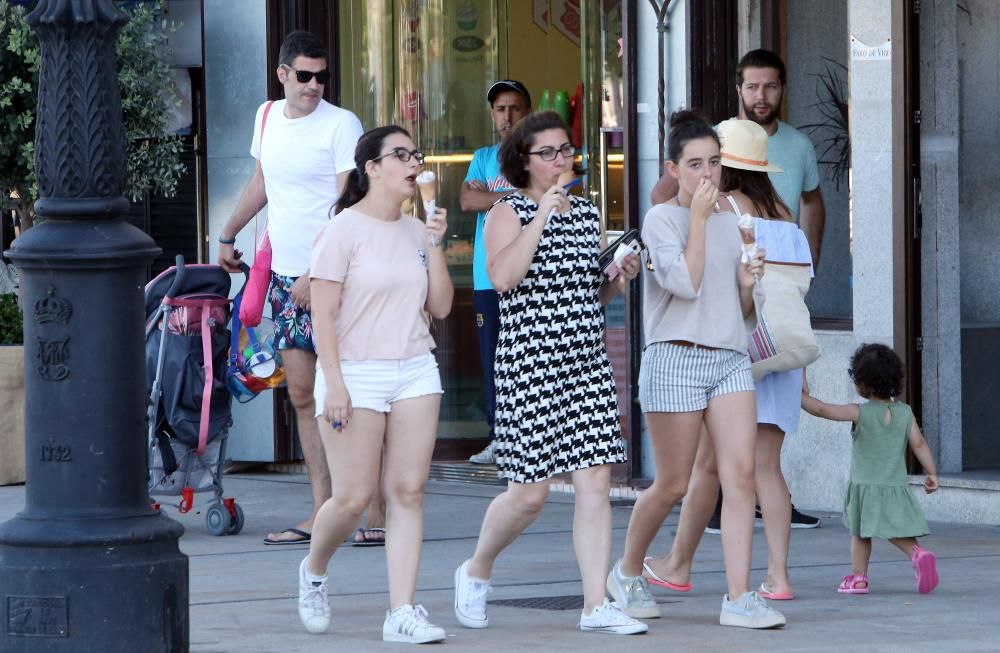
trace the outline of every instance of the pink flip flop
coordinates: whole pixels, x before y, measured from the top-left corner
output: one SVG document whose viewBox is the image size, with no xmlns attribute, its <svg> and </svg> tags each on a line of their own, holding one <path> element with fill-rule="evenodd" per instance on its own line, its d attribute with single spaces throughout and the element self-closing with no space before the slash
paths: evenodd
<svg viewBox="0 0 1000 653">
<path fill-rule="evenodd" d="M 648 582 L 654 585 L 682 593 L 690 592 L 694 585 L 690 582 L 683 585 L 675 584 L 658 576 L 647 563 L 652 558 L 646 558 L 643 563 L 643 574 L 646 578 Z"/>
<path fill-rule="evenodd" d="M 794 599 L 795 597 L 794 593 L 790 592 L 773 592 L 767 587 L 766 582 L 762 582 L 758 590 L 758 594 L 763 598 L 768 600 L 785 601 Z"/>
<path fill-rule="evenodd" d="M 937 587 L 939 580 L 936 568 L 936 557 L 931 551 L 915 546 L 912 561 L 918 592 L 922 594 L 928 593 L 932 591 Z"/>
</svg>

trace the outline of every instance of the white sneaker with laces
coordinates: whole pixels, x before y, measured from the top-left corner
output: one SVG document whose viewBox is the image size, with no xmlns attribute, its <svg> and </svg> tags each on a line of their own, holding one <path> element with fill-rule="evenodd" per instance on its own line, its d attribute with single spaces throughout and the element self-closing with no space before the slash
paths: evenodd
<svg viewBox="0 0 1000 653">
<path fill-rule="evenodd" d="M 645 619 L 660 618 L 661 614 L 660 608 L 652 596 L 648 582 L 643 576 L 627 577 L 623 575 L 620 568 L 621 560 L 617 560 L 607 578 L 606 587 L 609 593 L 622 611 L 627 615 L 634 618 Z"/>
<path fill-rule="evenodd" d="M 492 588 L 488 581 L 474 579 L 468 575 L 467 570 L 470 561 L 466 560 L 455 572 L 455 592 L 454 609 L 457 620 L 464 626 L 468 628 L 480 629 L 488 627 L 488 619 L 486 613 L 486 597 Z"/>
<path fill-rule="evenodd" d="M 720 625 L 759 629 L 778 628 L 786 625 L 786 619 L 782 613 L 770 607 L 766 601 L 755 591 L 745 593 L 733 601 L 729 600 L 728 594 L 723 597 L 720 619 Z"/>
<path fill-rule="evenodd" d="M 446 637 L 445 630 L 430 623 L 427 618 L 427 612 L 422 605 L 415 605 L 406 604 L 394 610 L 387 611 L 386 617 L 383 625 L 383 641 L 388 642 L 419 644 L 443 641 Z"/>
<path fill-rule="evenodd" d="M 581 619 L 578 625 L 583 632 L 593 632 L 611 634 L 627 635 L 647 633 L 648 629 L 647 625 L 628 616 L 620 609 L 618 605 L 605 599 L 602 605 L 592 610 L 591 615 L 581 614 Z"/>
<path fill-rule="evenodd" d="M 306 557 L 300 565 L 299 574 L 299 593 L 298 610 L 300 618 L 307 631 L 314 634 L 319 634 L 326 631 L 330 622 L 330 611 L 328 597 L 326 576 L 320 581 L 308 581 L 306 577 Z"/>
<path fill-rule="evenodd" d="M 495 442 L 491 441 L 482 451 L 469 457 L 468 461 L 473 464 L 482 465 L 492 465 L 496 463 L 495 448 Z"/>
</svg>

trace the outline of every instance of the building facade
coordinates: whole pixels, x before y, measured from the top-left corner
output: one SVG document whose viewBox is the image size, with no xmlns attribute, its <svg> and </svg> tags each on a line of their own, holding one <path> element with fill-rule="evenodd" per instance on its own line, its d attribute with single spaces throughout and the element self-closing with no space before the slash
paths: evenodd
<svg viewBox="0 0 1000 653">
<path fill-rule="evenodd" d="M 450 214 L 448 258 L 457 293 L 452 316 L 434 326 L 445 387 L 439 454 L 454 460 L 482 446 L 486 432 L 471 303 L 471 252 L 474 217 L 458 208 L 459 188 L 474 149 L 494 142 L 484 92 L 494 78 L 516 78 L 528 85 L 535 105 L 566 106 L 587 176 L 580 191 L 597 203 L 610 232 L 640 226 L 662 159 L 662 119 L 679 106 L 701 106 L 714 120 L 736 115 L 734 66 L 742 52 L 761 45 L 781 53 L 790 71 L 782 119 L 806 132 L 817 147 L 827 219 L 821 263 L 808 298 L 823 355 L 808 371 L 813 392 L 832 402 L 857 400 L 845 371 L 851 351 L 862 341 L 891 344 L 907 362 L 906 401 L 913 405 L 943 474 L 943 491 L 924 499 L 930 518 L 1000 524 L 1000 451 L 988 413 L 996 374 L 992 355 L 1000 346 L 1000 307 L 991 273 L 1000 242 L 993 178 L 1000 128 L 997 113 L 985 109 L 1000 92 L 996 58 L 1000 7 L 988 0 L 712 0 L 454 0 L 289 0 L 240 0 L 202 0 L 204 107 L 204 253 L 214 259 L 214 240 L 254 166 L 248 151 L 254 113 L 263 100 L 278 98 L 274 75 L 277 44 L 289 29 L 306 28 L 326 38 L 334 77 L 328 98 L 358 114 L 366 128 L 395 121 L 409 128 L 441 180 L 440 195 Z M 849 428 L 803 416 L 799 432 L 787 437 L 783 461 L 795 502 L 801 506 L 838 511 L 846 482 L 850 447 Z M 638 302 L 622 299 L 608 309 L 608 334 L 632 461 L 615 472 L 618 479 L 639 485 L 654 474 L 634 388 L 642 342 Z M 237 408 L 233 456 L 248 460 L 284 460 L 295 456 L 286 411 L 279 394 Z M 236 246 L 252 253 L 253 230 L 247 229 Z"/>
</svg>

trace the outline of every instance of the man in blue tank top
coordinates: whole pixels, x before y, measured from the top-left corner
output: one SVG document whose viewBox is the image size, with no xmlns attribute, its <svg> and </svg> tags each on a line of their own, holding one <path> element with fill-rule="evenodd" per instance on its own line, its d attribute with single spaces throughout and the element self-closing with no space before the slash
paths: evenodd
<svg viewBox="0 0 1000 653">
<path fill-rule="evenodd" d="M 487 273 L 486 254 L 483 232 L 486 214 L 495 202 L 506 195 L 513 188 L 500 171 L 498 155 L 500 143 L 480 148 L 475 151 L 462 187 L 460 202 L 463 211 L 477 211 L 474 244 L 473 271 L 473 302 L 483 375 L 484 391 L 490 442 L 483 451 L 470 457 L 469 461 L 476 464 L 491 464 L 495 462 L 493 436 L 495 400 L 494 360 L 499 328 L 499 315 L 498 298 Z M 487 98 L 495 131 L 503 141 L 517 122 L 531 111 L 530 93 L 521 82 L 514 80 L 499 80 L 488 87 Z"/>
</svg>

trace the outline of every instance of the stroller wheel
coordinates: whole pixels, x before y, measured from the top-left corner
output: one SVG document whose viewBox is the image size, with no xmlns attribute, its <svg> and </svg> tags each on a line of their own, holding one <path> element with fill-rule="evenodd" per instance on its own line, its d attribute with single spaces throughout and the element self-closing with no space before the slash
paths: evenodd
<svg viewBox="0 0 1000 653">
<path fill-rule="evenodd" d="M 223 505 L 219 503 L 215 503 L 208 508 L 206 512 L 206 524 L 208 532 L 215 536 L 221 536 L 226 535 L 230 528 L 230 517 L 229 513 Z"/>
<path fill-rule="evenodd" d="M 241 507 L 237 504 L 233 502 L 233 508 L 235 511 L 235 516 L 229 514 L 230 520 L 229 527 L 225 534 L 234 535 L 240 533 L 243 528 L 245 520 L 244 513 Z"/>
</svg>

